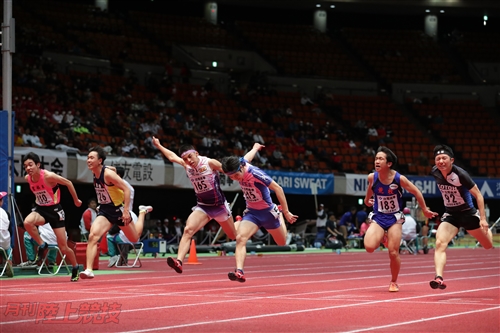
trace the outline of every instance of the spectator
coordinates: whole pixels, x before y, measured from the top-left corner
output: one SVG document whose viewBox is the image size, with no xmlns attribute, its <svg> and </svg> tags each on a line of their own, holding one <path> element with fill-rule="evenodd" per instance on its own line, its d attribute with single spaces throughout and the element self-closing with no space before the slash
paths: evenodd
<svg viewBox="0 0 500 333">
<path fill-rule="evenodd" d="M 316 237 L 314 243 L 315 248 L 319 248 L 325 245 L 326 233 L 327 213 L 324 204 L 320 204 L 316 212 L 317 219 L 316 220 Z"/>
<path fill-rule="evenodd" d="M 88 200 L 88 208 L 86 209 L 82 215 L 80 222 L 80 231 L 83 239 L 87 240 L 90 229 L 93 222 L 97 216 L 97 202 L 95 198 L 92 198 Z"/>
</svg>

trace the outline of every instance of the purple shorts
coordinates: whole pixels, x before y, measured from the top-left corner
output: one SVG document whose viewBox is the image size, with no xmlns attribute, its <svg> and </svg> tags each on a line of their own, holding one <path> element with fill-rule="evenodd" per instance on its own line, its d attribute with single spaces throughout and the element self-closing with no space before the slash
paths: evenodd
<svg viewBox="0 0 500 333">
<path fill-rule="evenodd" d="M 279 228 L 281 223 L 279 218 L 281 213 L 275 204 L 271 209 L 259 210 L 250 209 L 246 209 L 243 214 L 243 221 L 249 221 L 255 224 L 259 227 L 263 227 L 267 230 L 271 230 Z"/>
<path fill-rule="evenodd" d="M 193 207 L 191 211 L 201 211 L 203 212 L 212 219 L 216 220 L 218 222 L 224 222 L 228 220 L 232 215 L 231 214 L 231 210 L 226 200 L 225 203 L 222 205 L 215 206 L 211 206 L 199 204 L 198 205 Z"/>
</svg>

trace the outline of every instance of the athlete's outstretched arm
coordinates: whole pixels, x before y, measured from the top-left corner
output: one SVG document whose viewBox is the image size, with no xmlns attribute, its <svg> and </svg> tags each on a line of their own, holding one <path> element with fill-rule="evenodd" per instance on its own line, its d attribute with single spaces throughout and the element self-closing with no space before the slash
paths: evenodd
<svg viewBox="0 0 500 333">
<path fill-rule="evenodd" d="M 252 149 L 245 154 L 244 159 L 248 161 L 249 162 L 251 162 L 257 153 L 259 151 L 266 146 L 259 144 L 261 143 L 254 143 L 254 145 Z"/>
<path fill-rule="evenodd" d="M 152 142 L 155 147 L 159 149 L 162 153 L 170 162 L 179 164 L 184 167 L 185 165 L 184 160 L 176 154 L 170 150 L 161 145 L 159 139 L 153 136 Z"/>
</svg>

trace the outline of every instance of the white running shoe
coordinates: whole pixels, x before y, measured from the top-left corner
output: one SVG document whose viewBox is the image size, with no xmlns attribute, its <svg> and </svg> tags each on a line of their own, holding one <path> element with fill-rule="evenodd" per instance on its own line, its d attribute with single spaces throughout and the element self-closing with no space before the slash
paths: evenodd
<svg viewBox="0 0 500 333">
<path fill-rule="evenodd" d="M 79 275 L 81 279 L 93 279 L 94 277 L 94 273 L 90 270 L 86 269 L 85 271 L 80 272 L 80 274 Z"/>
<path fill-rule="evenodd" d="M 140 205 L 139 208 L 139 212 L 146 211 L 144 212 L 149 213 L 153 211 L 153 207 L 151 206 Z"/>
<path fill-rule="evenodd" d="M 117 263 L 120 256 L 118 255 L 114 255 L 116 256 L 112 256 L 109 260 L 108 267 L 110 268 L 116 265 L 116 263 Z"/>
</svg>

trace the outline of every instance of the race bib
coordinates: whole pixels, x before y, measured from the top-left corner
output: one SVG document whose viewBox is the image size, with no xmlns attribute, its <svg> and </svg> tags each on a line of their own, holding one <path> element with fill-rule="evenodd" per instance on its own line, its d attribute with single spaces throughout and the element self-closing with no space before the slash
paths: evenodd
<svg viewBox="0 0 500 333">
<path fill-rule="evenodd" d="M 98 201 L 99 204 L 107 204 L 112 203 L 112 201 L 106 189 L 100 188 L 95 188 Z"/>
<path fill-rule="evenodd" d="M 243 187 L 242 185 L 242 189 L 244 197 L 247 202 L 257 202 L 262 200 L 261 195 L 260 197 L 260 192 L 255 189 L 256 188 L 250 187 Z"/>
<path fill-rule="evenodd" d="M 450 188 L 452 189 L 442 190 L 441 191 L 444 202 L 445 207 L 456 207 L 465 204 L 464 200 L 460 194 L 457 188 Z"/>
<path fill-rule="evenodd" d="M 393 195 L 391 196 L 377 196 L 378 207 L 378 211 L 385 214 L 390 213 L 394 213 L 400 211 L 399 203 L 398 202 L 397 195 Z"/>
<path fill-rule="evenodd" d="M 202 193 L 206 192 L 214 190 L 213 189 L 213 187 L 209 179 L 208 179 L 204 177 L 198 177 L 200 178 L 193 179 L 192 182 L 194 189 L 196 193 Z"/>
<path fill-rule="evenodd" d="M 55 204 L 52 198 L 47 191 L 39 191 L 41 192 L 36 192 L 34 193 L 36 198 L 36 203 L 41 206 L 46 206 Z"/>
</svg>

